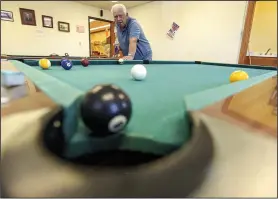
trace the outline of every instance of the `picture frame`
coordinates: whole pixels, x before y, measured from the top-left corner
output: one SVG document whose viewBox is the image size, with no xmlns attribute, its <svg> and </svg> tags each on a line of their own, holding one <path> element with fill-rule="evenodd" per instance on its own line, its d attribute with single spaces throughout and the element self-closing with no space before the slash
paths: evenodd
<svg viewBox="0 0 278 199">
<path fill-rule="evenodd" d="M 62 32 L 70 32 L 70 24 L 66 22 L 58 21 L 58 30 Z"/>
<path fill-rule="evenodd" d="M 36 26 L 36 20 L 35 11 L 30 9 L 23 8 L 19 8 L 20 12 L 21 20 L 22 25 L 27 25 Z"/>
<path fill-rule="evenodd" d="M 3 10 L 1 10 L 1 20 L 5 21 L 14 22 L 13 13 L 14 12 Z"/>
<path fill-rule="evenodd" d="M 53 28 L 53 17 L 44 15 L 42 15 L 42 26 L 46 28 Z"/>
</svg>

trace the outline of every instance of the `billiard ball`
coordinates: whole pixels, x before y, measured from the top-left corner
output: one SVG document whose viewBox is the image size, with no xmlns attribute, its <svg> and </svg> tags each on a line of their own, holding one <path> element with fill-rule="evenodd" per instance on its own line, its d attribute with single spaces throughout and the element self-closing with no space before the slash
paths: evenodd
<svg viewBox="0 0 278 199">
<path fill-rule="evenodd" d="M 134 80 L 138 80 L 140 81 L 146 78 L 147 72 L 146 68 L 144 68 L 146 67 L 140 64 L 137 64 L 133 66 L 131 70 L 131 75 Z"/>
<path fill-rule="evenodd" d="M 123 64 L 124 62 L 124 61 L 121 57 L 118 61 L 119 64 Z"/>
<path fill-rule="evenodd" d="M 62 62 L 69 59 L 66 58 L 62 58 L 60 64 L 62 67 Z"/>
<path fill-rule="evenodd" d="M 238 71 L 234 71 L 230 76 L 230 81 L 231 83 L 235 82 L 249 79 L 249 76 L 245 71 L 241 70 L 236 70 Z"/>
<path fill-rule="evenodd" d="M 40 59 L 39 62 L 39 66 L 43 69 L 49 69 L 51 65 L 51 64 L 50 60 L 46 59 Z"/>
<path fill-rule="evenodd" d="M 86 67 L 90 64 L 89 63 L 88 59 L 84 58 L 81 60 L 81 62 L 82 66 Z"/>
<path fill-rule="evenodd" d="M 66 70 L 70 70 L 71 69 L 73 65 L 71 61 L 67 59 L 65 61 L 64 59 L 61 63 L 61 66 Z"/>
<path fill-rule="evenodd" d="M 87 128 L 91 131 L 91 136 L 101 137 L 105 137 L 111 135 L 119 133 L 125 128 L 129 121 L 131 117 L 132 113 L 132 105 L 131 101 L 129 97 L 122 89 L 115 85 L 111 84 L 101 84 L 95 86 L 90 90 L 86 93 L 80 104 L 80 113 L 82 120 Z"/>
</svg>

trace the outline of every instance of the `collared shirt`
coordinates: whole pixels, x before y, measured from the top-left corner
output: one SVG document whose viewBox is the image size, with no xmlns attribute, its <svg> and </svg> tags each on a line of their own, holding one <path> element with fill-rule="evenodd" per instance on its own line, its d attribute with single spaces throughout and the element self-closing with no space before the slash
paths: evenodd
<svg viewBox="0 0 278 199">
<path fill-rule="evenodd" d="M 134 58 L 134 60 L 152 60 L 152 50 L 150 44 L 145 35 L 140 25 L 135 18 L 128 17 L 126 26 L 121 30 L 120 25 L 119 27 L 116 23 L 117 35 L 119 44 L 124 56 L 128 56 L 129 52 L 129 39 L 133 37 L 138 38 L 137 43 L 136 52 Z"/>
</svg>

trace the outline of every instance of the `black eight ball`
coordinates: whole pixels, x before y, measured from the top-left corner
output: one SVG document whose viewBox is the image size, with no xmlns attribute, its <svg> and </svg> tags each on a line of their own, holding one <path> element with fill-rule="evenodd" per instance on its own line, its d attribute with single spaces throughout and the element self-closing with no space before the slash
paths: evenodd
<svg viewBox="0 0 278 199">
<path fill-rule="evenodd" d="M 129 121 L 131 117 L 132 113 L 132 104 L 130 99 L 128 95 L 121 89 L 115 85 L 111 84 L 100 84 L 102 85 L 97 85 L 87 92 L 81 102 L 80 109 L 82 119 L 87 128 L 89 128 L 92 132 L 91 136 L 103 137 L 120 132 L 125 128 Z"/>
</svg>

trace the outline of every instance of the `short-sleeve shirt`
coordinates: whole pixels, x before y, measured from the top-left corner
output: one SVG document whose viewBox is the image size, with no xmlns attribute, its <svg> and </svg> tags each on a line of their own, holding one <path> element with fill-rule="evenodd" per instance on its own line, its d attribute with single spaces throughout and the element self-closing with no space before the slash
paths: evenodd
<svg viewBox="0 0 278 199">
<path fill-rule="evenodd" d="M 152 60 L 152 50 L 150 44 L 145 35 L 140 25 L 135 18 L 128 17 L 126 26 L 121 30 L 120 26 L 116 25 L 118 41 L 119 43 L 124 56 L 128 56 L 129 50 L 129 39 L 133 37 L 137 38 L 137 45 L 136 52 L 134 58 L 134 60 Z"/>
</svg>

